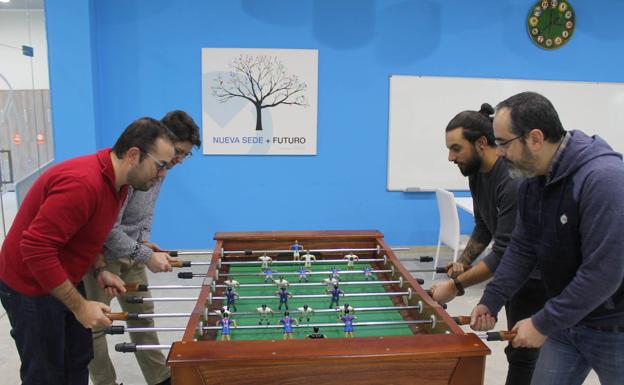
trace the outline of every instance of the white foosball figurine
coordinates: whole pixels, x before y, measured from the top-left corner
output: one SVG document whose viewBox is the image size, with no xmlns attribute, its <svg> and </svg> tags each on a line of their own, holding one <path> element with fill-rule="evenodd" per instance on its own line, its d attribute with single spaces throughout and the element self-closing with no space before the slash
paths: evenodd
<svg viewBox="0 0 624 385">
<path fill-rule="evenodd" d="M 260 313 L 259 314 L 259 320 L 258 324 L 261 325 L 264 321 L 268 327 L 269 323 L 269 316 L 273 315 L 274 313 L 272 309 L 265 304 L 262 304 L 261 307 L 256 308 L 256 312 Z"/>
<path fill-rule="evenodd" d="M 301 257 L 304 261 L 304 267 L 308 269 L 311 269 L 312 265 L 312 261 L 316 262 L 316 256 L 312 254 L 308 252 Z"/>
<path fill-rule="evenodd" d="M 359 257 L 351 252 L 343 257 L 345 258 L 343 259 L 347 260 L 347 264 L 348 270 L 353 270 L 354 268 L 354 263 L 358 261 L 359 259 Z"/>
<path fill-rule="evenodd" d="M 270 264 L 273 262 L 272 258 L 265 254 L 265 255 L 258 257 L 258 259 L 261 263 L 261 269 L 263 270 L 268 269 Z"/>
<path fill-rule="evenodd" d="M 305 318 L 309 324 L 310 320 L 310 317 L 314 315 L 315 314 L 314 309 L 310 307 L 306 304 L 305 304 L 301 307 L 297 308 L 297 309 L 300 313 L 298 319 L 300 323 Z"/>
</svg>

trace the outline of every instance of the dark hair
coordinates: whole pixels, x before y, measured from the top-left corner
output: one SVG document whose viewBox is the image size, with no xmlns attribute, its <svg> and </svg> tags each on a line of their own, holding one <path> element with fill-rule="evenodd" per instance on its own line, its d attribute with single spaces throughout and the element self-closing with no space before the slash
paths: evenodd
<svg viewBox="0 0 624 385">
<path fill-rule="evenodd" d="M 199 132 L 199 128 L 193 119 L 186 112 L 179 110 L 175 110 L 166 114 L 161 120 L 161 122 L 170 129 L 177 138 L 178 141 L 188 141 L 198 148 L 200 147 L 201 143 Z"/>
<path fill-rule="evenodd" d="M 489 146 L 495 146 L 493 128 L 493 121 L 492 114 L 494 113 L 494 109 L 489 103 L 483 103 L 479 111 L 475 111 L 469 110 L 461 112 L 454 117 L 449 123 L 446 128 L 446 132 L 462 127 L 463 137 L 471 143 L 473 143 L 481 137 L 485 137 Z"/>
<path fill-rule="evenodd" d="M 319 328 L 318 326 L 314 326 L 313 329 L 314 332 L 317 333 L 319 332 Z"/>
<path fill-rule="evenodd" d="M 543 134 L 546 141 L 553 142 L 557 142 L 565 135 L 565 131 L 559 119 L 559 116 L 551 102 L 546 97 L 534 92 L 523 92 L 512 96 L 498 104 L 496 108 L 497 111 L 503 108 L 510 108 L 511 131 L 516 135 L 524 137 L 527 133 L 534 129 L 539 129 Z"/>
<path fill-rule="evenodd" d="M 141 160 L 145 156 L 143 152 L 148 152 L 152 151 L 156 140 L 160 138 L 172 144 L 177 140 L 168 128 L 158 120 L 148 117 L 143 117 L 132 122 L 123 132 L 117 140 L 112 149 L 118 158 L 123 157 L 130 148 L 135 147 L 141 148 Z"/>
</svg>

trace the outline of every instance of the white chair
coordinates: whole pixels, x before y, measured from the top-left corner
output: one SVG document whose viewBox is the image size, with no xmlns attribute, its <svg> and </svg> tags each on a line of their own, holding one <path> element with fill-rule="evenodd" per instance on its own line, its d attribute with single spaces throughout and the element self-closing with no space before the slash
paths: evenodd
<svg viewBox="0 0 624 385">
<path fill-rule="evenodd" d="M 439 238 L 435 258 L 434 269 L 438 267 L 438 263 L 441 244 L 444 244 L 453 250 L 453 263 L 457 260 L 460 247 L 460 239 L 461 239 L 459 218 L 456 204 L 454 196 L 451 192 L 441 189 L 436 189 L 436 195 L 439 212 L 440 223 L 439 232 Z M 434 271 L 432 279 L 435 279 L 436 274 Z"/>
</svg>

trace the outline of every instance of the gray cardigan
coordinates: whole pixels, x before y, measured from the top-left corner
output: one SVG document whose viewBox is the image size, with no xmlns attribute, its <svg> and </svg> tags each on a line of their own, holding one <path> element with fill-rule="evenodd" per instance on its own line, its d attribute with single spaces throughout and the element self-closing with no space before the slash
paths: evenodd
<svg viewBox="0 0 624 385">
<path fill-rule="evenodd" d="M 129 188 L 127 199 L 120 211 L 117 220 L 112 229 L 104 245 L 104 253 L 106 260 L 113 260 L 124 257 L 128 257 L 136 262 L 145 263 L 151 256 L 153 251 L 142 243 L 149 242 L 151 233 L 153 213 L 156 201 L 159 194 L 162 183 L 162 179 L 147 191 L 139 191 Z"/>
</svg>

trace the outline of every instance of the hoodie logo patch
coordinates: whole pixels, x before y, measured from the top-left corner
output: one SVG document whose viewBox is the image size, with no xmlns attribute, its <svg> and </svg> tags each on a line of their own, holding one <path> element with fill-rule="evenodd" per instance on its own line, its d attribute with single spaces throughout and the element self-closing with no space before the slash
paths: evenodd
<svg viewBox="0 0 624 385">
<path fill-rule="evenodd" d="M 564 213 L 560 218 L 560 222 L 565 225 L 568 221 L 568 219 L 566 215 Z"/>
</svg>

